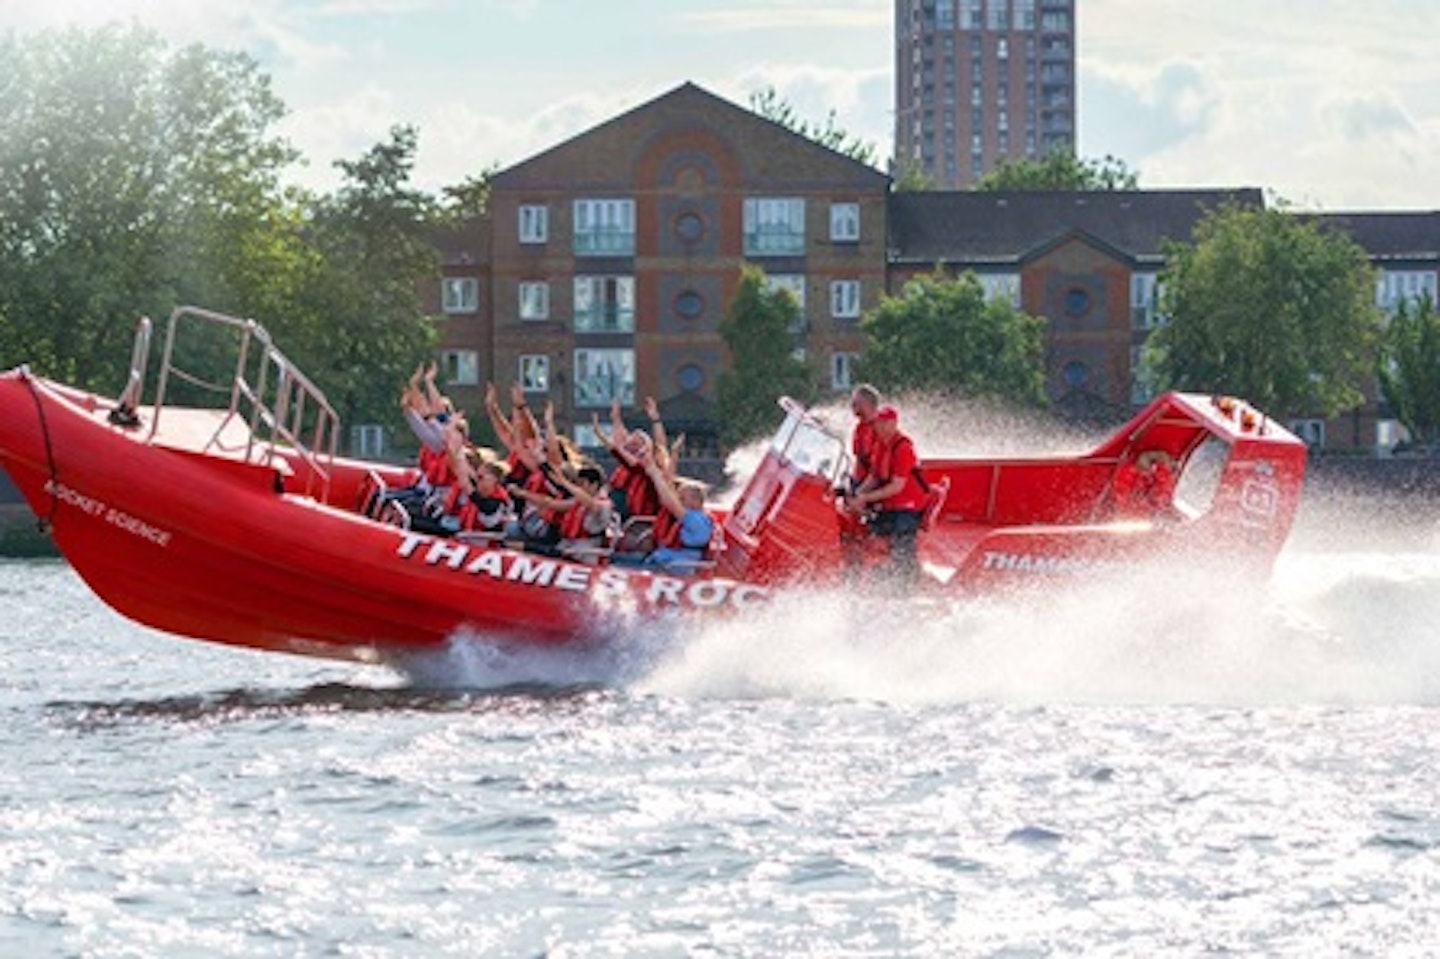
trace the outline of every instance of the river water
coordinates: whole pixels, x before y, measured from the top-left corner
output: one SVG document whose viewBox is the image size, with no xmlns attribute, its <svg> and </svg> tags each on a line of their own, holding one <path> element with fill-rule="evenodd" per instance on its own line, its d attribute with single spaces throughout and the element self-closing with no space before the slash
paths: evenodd
<svg viewBox="0 0 1440 959">
<path fill-rule="evenodd" d="M 636 635 L 605 651 L 526 654 L 459 636 L 445 654 L 394 671 L 225 649 L 163 636 L 124 621 L 97 602 L 63 563 L 0 563 L 0 956 L 1432 956 L 1440 953 L 1440 551 L 1426 530 L 1435 518 L 1407 514 L 1398 541 L 1335 534 L 1335 517 L 1311 517 L 1270 580 L 1237 590 L 1173 572 L 1013 603 L 975 603 L 927 618 L 857 609 L 839 596 L 794 597 L 748 622 L 689 633 Z"/>
</svg>

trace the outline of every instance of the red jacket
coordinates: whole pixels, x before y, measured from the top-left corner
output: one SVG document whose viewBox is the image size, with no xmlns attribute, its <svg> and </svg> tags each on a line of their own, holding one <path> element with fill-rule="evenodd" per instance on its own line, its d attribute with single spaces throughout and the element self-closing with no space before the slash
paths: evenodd
<svg viewBox="0 0 1440 959">
<path fill-rule="evenodd" d="M 874 451 L 878 441 L 871 423 L 861 420 L 856 423 L 852 437 L 852 452 L 854 463 L 853 476 L 857 484 L 865 479 L 873 470 Z"/>
<path fill-rule="evenodd" d="M 662 512 L 658 494 L 651 479 L 646 471 L 638 465 L 633 467 L 621 462 L 612 473 L 609 479 L 609 489 L 623 491 L 624 495 L 624 508 L 626 516 L 650 516 Z"/>
<path fill-rule="evenodd" d="M 888 444 L 876 437 L 873 449 L 872 469 L 877 486 L 884 486 L 896 477 L 903 476 L 906 482 L 900 491 L 880 503 L 879 507 L 885 511 L 918 510 L 925 508 L 927 493 L 919 478 L 918 462 L 913 443 L 909 437 L 897 431 Z"/>
</svg>

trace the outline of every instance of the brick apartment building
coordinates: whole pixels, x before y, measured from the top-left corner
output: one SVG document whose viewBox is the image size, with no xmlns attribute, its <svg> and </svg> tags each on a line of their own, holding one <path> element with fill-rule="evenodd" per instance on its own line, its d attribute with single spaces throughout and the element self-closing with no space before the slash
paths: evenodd
<svg viewBox="0 0 1440 959">
<path fill-rule="evenodd" d="M 487 220 L 438 240 L 445 271 L 431 308 L 444 318 L 442 349 L 448 390 L 465 408 L 479 411 L 484 383 L 521 384 L 532 401 L 554 401 L 563 427 L 588 446 L 590 418 L 618 398 L 632 418 L 646 395 L 657 397 L 665 418 L 703 452 L 713 448 L 715 382 L 728 357 L 718 330 L 744 264 L 753 263 L 802 300 L 805 320 L 795 339 L 836 392 L 850 388 L 852 362 L 864 345 L 857 324 L 862 314 L 919 272 L 973 270 L 990 291 L 1047 320 L 1047 390 L 1060 411 L 1088 419 L 1119 419 L 1147 399 L 1133 376 L 1140 347 L 1159 321 L 1157 299 L 1164 239 L 1186 240 L 1204 212 L 1229 202 L 1260 207 L 1264 201 L 1258 189 L 1101 192 L 890 192 L 887 177 L 688 83 L 497 174 Z M 1350 232 L 1378 269 L 1377 303 L 1390 310 L 1400 298 L 1435 292 L 1440 271 L 1440 213 L 1353 213 L 1318 216 L 1325 226 Z M 1368 449 L 1394 445 L 1397 428 L 1374 403 L 1331 422 L 1298 421 L 1296 428 L 1319 446 Z"/>
<path fill-rule="evenodd" d="M 718 329 L 746 262 L 762 266 L 772 284 L 795 293 L 805 317 L 796 332 L 796 346 L 826 365 L 839 383 L 848 377 L 849 361 L 861 348 L 858 320 L 885 291 L 887 176 L 688 83 L 495 175 L 488 219 L 470 244 L 447 247 L 441 301 L 446 369 L 452 385 L 477 391 L 484 382 L 520 383 L 530 398 L 555 402 L 558 416 L 588 446 L 590 418 L 617 399 L 630 410 L 653 395 L 669 423 L 702 450 L 714 442 L 713 406 L 716 380 L 728 357 Z M 479 393 L 456 396 L 478 410 Z"/>
</svg>

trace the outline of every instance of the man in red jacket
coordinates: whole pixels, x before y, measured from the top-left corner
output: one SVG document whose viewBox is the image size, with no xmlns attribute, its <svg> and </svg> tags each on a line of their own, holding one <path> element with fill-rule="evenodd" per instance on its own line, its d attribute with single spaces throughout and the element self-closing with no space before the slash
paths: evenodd
<svg viewBox="0 0 1440 959">
<path fill-rule="evenodd" d="M 928 492 L 919 471 L 918 460 L 912 440 L 898 429 L 898 410 L 887 404 L 877 410 L 873 424 L 875 436 L 872 446 L 870 472 L 854 494 L 846 498 L 846 505 L 851 511 L 859 513 L 873 508 L 875 512 L 869 523 L 870 534 L 888 537 L 892 560 L 899 575 L 913 583 L 918 575 L 917 535 L 920 528 Z"/>
</svg>

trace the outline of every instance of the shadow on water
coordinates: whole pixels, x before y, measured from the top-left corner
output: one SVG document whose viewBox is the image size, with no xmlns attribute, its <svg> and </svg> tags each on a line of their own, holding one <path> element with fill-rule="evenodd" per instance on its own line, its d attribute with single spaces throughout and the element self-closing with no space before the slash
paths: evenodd
<svg viewBox="0 0 1440 959">
<path fill-rule="evenodd" d="M 560 686 L 536 683 L 520 683 L 478 690 L 354 686 L 342 683 L 325 683 L 299 689 L 281 690 L 243 688 L 192 695 L 112 701 L 54 701 L 45 705 L 46 713 L 63 725 L 88 731 L 151 722 L 205 725 L 350 714 L 478 714 L 501 713 L 514 716 L 540 710 L 549 714 L 570 709 L 579 712 L 606 696 L 605 689 L 587 684 Z"/>
</svg>

